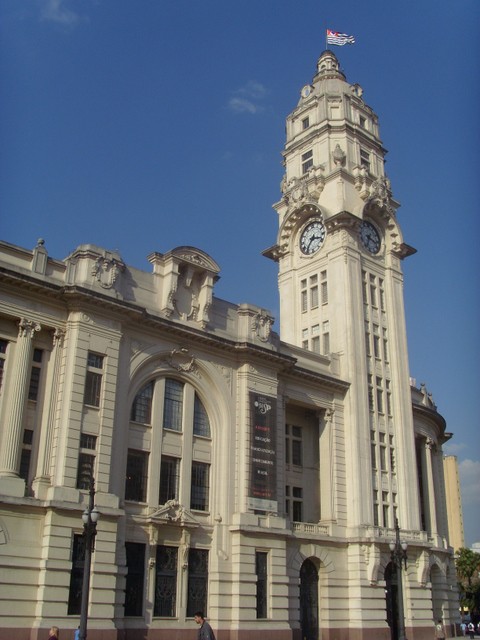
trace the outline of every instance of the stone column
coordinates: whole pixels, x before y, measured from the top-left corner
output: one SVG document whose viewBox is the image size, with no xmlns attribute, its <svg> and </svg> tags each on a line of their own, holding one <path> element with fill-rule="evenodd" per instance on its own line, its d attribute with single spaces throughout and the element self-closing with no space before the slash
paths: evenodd
<svg viewBox="0 0 480 640">
<path fill-rule="evenodd" d="M 45 492 L 51 481 L 50 467 L 52 451 L 59 386 L 63 342 L 65 335 L 65 331 L 57 328 L 53 335 L 53 347 L 48 368 L 47 389 L 49 389 L 48 406 L 45 411 L 46 415 L 44 420 L 41 421 L 41 431 L 38 443 L 38 455 L 36 475 L 32 485 L 35 497 L 45 499 L 46 497 Z"/>
<path fill-rule="evenodd" d="M 30 377 L 33 346 L 33 337 L 36 332 L 40 331 L 41 327 L 37 322 L 26 318 L 21 318 L 19 324 L 19 333 L 15 351 L 15 355 L 8 382 L 8 392 L 6 418 L 2 443 L 0 451 L 0 489 L 7 494 L 23 497 L 25 488 L 25 482 L 17 476 L 24 423 L 24 418 Z"/>
<path fill-rule="evenodd" d="M 437 525 L 436 509 L 435 488 L 433 471 L 432 460 L 432 451 L 435 445 L 432 439 L 427 438 L 425 443 L 426 463 L 428 494 L 429 522 L 430 520 L 430 534 L 435 536 L 438 532 Z"/>
</svg>

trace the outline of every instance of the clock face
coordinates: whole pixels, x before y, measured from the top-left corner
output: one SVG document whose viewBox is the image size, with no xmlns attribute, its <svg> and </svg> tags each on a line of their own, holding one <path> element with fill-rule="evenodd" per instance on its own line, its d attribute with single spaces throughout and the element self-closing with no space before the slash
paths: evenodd
<svg viewBox="0 0 480 640">
<path fill-rule="evenodd" d="M 311 255 L 320 249 L 324 241 L 326 234 L 326 230 L 324 225 L 321 221 L 317 220 L 308 224 L 303 231 L 300 238 L 300 248 L 303 254 L 307 255 Z"/>
<path fill-rule="evenodd" d="M 373 224 L 367 221 L 363 221 L 360 228 L 360 238 L 364 247 L 372 254 L 376 254 L 379 252 L 381 245 L 381 241 L 379 233 L 376 228 Z"/>
</svg>

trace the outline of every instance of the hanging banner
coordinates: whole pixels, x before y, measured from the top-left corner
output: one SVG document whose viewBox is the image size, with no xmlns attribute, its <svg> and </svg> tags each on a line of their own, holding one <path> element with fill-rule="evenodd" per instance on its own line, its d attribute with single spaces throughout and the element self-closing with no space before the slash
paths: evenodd
<svg viewBox="0 0 480 640">
<path fill-rule="evenodd" d="M 277 460 L 276 455 L 276 398 L 266 396 L 250 391 L 250 429 L 251 433 L 250 456 L 250 481 L 248 501 L 248 507 L 255 510 L 277 513 L 278 509 L 276 490 Z"/>
</svg>

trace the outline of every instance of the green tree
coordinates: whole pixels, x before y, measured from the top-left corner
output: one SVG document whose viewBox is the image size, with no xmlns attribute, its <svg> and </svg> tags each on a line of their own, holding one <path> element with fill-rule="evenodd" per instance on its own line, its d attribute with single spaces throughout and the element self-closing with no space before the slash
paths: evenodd
<svg viewBox="0 0 480 640">
<path fill-rule="evenodd" d="M 480 609 L 480 554 L 466 548 L 460 548 L 456 557 L 456 566 L 460 597 L 460 603 L 462 607 L 467 607 L 471 614 L 479 613 Z"/>
</svg>

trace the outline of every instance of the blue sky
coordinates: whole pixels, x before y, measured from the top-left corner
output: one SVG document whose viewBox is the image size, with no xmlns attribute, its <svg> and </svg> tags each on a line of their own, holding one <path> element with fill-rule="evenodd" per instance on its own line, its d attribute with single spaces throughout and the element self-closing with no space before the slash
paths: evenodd
<svg viewBox="0 0 480 640">
<path fill-rule="evenodd" d="M 296 105 L 301 87 L 312 79 L 318 57 L 325 48 L 326 27 L 355 35 L 356 45 L 334 48 L 349 81 L 363 86 L 365 101 L 379 114 L 382 139 L 389 152 L 386 167 L 395 197 L 402 205 L 398 213 L 406 241 L 419 251 L 404 262 L 405 292 L 411 375 L 426 384 L 454 436 L 446 451 L 459 457 L 467 545 L 480 540 L 480 466 L 479 423 L 476 402 L 479 390 L 479 233 L 478 198 L 479 0 L 406 0 L 394 3 L 377 0 L 339 2 L 266 0 L 2 0 L 0 7 L 0 181 L 0 238 L 31 249 L 42 236 L 51 256 L 62 259 L 80 244 L 88 242 L 119 251 L 127 263 L 149 271 L 146 256 L 153 251 L 165 252 L 179 245 L 194 245 L 208 252 L 222 268 L 215 295 L 236 302 L 251 302 L 270 309 L 278 317 L 276 265 L 260 255 L 276 241 L 277 217 L 271 206 L 280 196 L 285 117 Z"/>
</svg>

